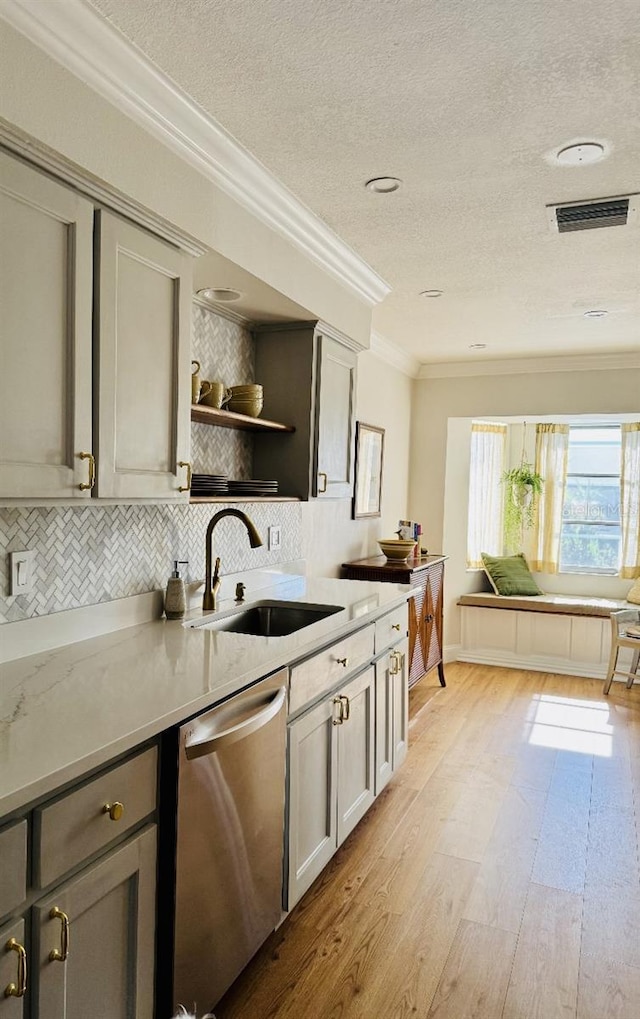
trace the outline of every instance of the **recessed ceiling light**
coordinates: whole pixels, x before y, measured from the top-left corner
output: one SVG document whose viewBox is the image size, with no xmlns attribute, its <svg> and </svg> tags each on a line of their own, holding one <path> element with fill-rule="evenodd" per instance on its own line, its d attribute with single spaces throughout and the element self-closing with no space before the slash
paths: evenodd
<svg viewBox="0 0 640 1019">
<path fill-rule="evenodd" d="M 486 349 L 487 345 L 486 343 L 476 343 L 469 345 L 469 349 L 479 350 L 480 349 Z"/>
<path fill-rule="evenodd" d="M 566 146 L 557 151 L 556 158 L 557 162 L 563 166 L 579 166 L 591 164 L 599 161 L 607 155 L 604 145 L 598 142 L 588 141 Z"/>
<path fill-rule="evenodd" d="M 584 312 L 584 317 L 590 319 L 597 319 L 607 317 L 609 311 L 602 309 L 595 309 Z"/>
<path fill-rule="evenodd" d="M 237 301 L 241 299 L 243 295 L 240 291 L 232 288 L 220 288 L 210 287 L 197 290 L 198 296 L 210 301 L 221 303 L 229 303 Z"/>
<path fill-rule="evenodd" d="M 392 193 L 398 190 L 403 182 L 399 179 L 394 177 L 379 177 L 368 180 L 365 185 L 367 189 L 375 193 L 385 194 Z"/>
<path fill-rule="evenodd" d="M 443 291 L 439 289 L 431 289 L 420 292 L 419 296 L 430 298 L 436 298 L 442 296 Z"/>
</svg>

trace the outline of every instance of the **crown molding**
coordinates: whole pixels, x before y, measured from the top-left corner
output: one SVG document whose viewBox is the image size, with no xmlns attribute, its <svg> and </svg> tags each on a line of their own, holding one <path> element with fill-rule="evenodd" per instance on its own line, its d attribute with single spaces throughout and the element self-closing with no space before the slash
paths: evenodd
<svg viewBox="0 0 640 1019">
<path fill-rule="evenodd" d="M 422 364 L 417 377 L 421 379 L 431 379 L 558 372 L 572 372 L 640 369 L 640 354 L 629 353 L 596 354 L 496 360 L 450 362 Z"/>
<path fill-rule="evenodd" d="M 249 329 L 253 328 L 255 324 L 253 320 L 243 315 L 238 311 L 221 302 L 215 302 L 202 298 L 198 294 L 194 294 L 192 298 L 193 304 L 198 306 L 203 309 L 242 327 Z"/>
<path fill-rule="evenodd" d="M 370 306 L 377 304 L 390 293 L 390 286 L 321 220 L 310 211 L 209 115 L 84 0 L 67 0 L 63 3 L 44 3 L 39 0 L 0 0 L 0 16 L 58 62 L 171 149 L 233 199 L 282 236 Z"/>
<path fill-rule="evenodd" d="M 372 330 L 371 337 L 370 352 L 380 359 L 411 378 L 418 378 L 421 367 L 419 360 L 388 340 L 378 332 Z"/>
</svg>

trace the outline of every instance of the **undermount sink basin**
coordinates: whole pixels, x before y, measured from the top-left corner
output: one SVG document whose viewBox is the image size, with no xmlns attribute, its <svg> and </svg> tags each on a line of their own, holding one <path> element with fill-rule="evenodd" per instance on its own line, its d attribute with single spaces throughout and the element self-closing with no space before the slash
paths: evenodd
<svg viewBox="0 0 640 1019">
<path fill-rule="evenodd" d="M 214 618 L 196 622 L 191 625 L 221 631 L 269 637 L 288 635 L 343 610 L 343 606 L 314 604 L 301 602 L 269 601 L 259 601 L 243 609 L 230 610 Z"/>
</svg>

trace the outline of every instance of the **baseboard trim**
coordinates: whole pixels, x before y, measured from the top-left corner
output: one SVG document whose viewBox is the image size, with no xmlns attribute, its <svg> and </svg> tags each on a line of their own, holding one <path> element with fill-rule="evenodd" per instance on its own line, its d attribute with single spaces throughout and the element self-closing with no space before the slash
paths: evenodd
<svg viewBox="0 0 640 1019">
<path fill-rule="evenodd" d="M 604 680 L 607 669 L 606 664 L 595 665 L 591 663 L 570 662 L 565 659 L 541 656 L 521 656 L 510 654 L 498 654 L 494 651 L 484 652 L 480 650 L 466 651 L 461 649 L 457 655 L 457 661 L 501 667 L 560 674 L 583 678 L 597 679 Z"/>
<path fill-rule="evenodd" d="M 446 664 L 457 661 L 462 649 L 462 645 L 458 643 L 453 645 L 445 645 L 443 649 L 443 663 Z"/>
</svg>

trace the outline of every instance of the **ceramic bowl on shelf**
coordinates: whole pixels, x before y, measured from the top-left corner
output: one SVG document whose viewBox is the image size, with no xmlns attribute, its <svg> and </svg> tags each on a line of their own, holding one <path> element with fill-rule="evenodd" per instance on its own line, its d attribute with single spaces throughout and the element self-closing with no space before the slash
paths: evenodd
<svg viewBox="0 0 640 1019">
<path fill-rule="evenodd" d="M 378 544 L 382 552 L 389 560 L 402 562 L 407 560 L 414 552 L 417 543 L 415 540 L 395 539 L 386 539 L 384 540 L 378 540 Z"/>
<path fill-rule="evenodd" d="M 227 409 L 233 412 L 253 417 L 258 417 L 262 411 L 263 405 L 262 399 L 245 399 L 237 397 L 232 397 L 227 405 Z"/>
</svg>

